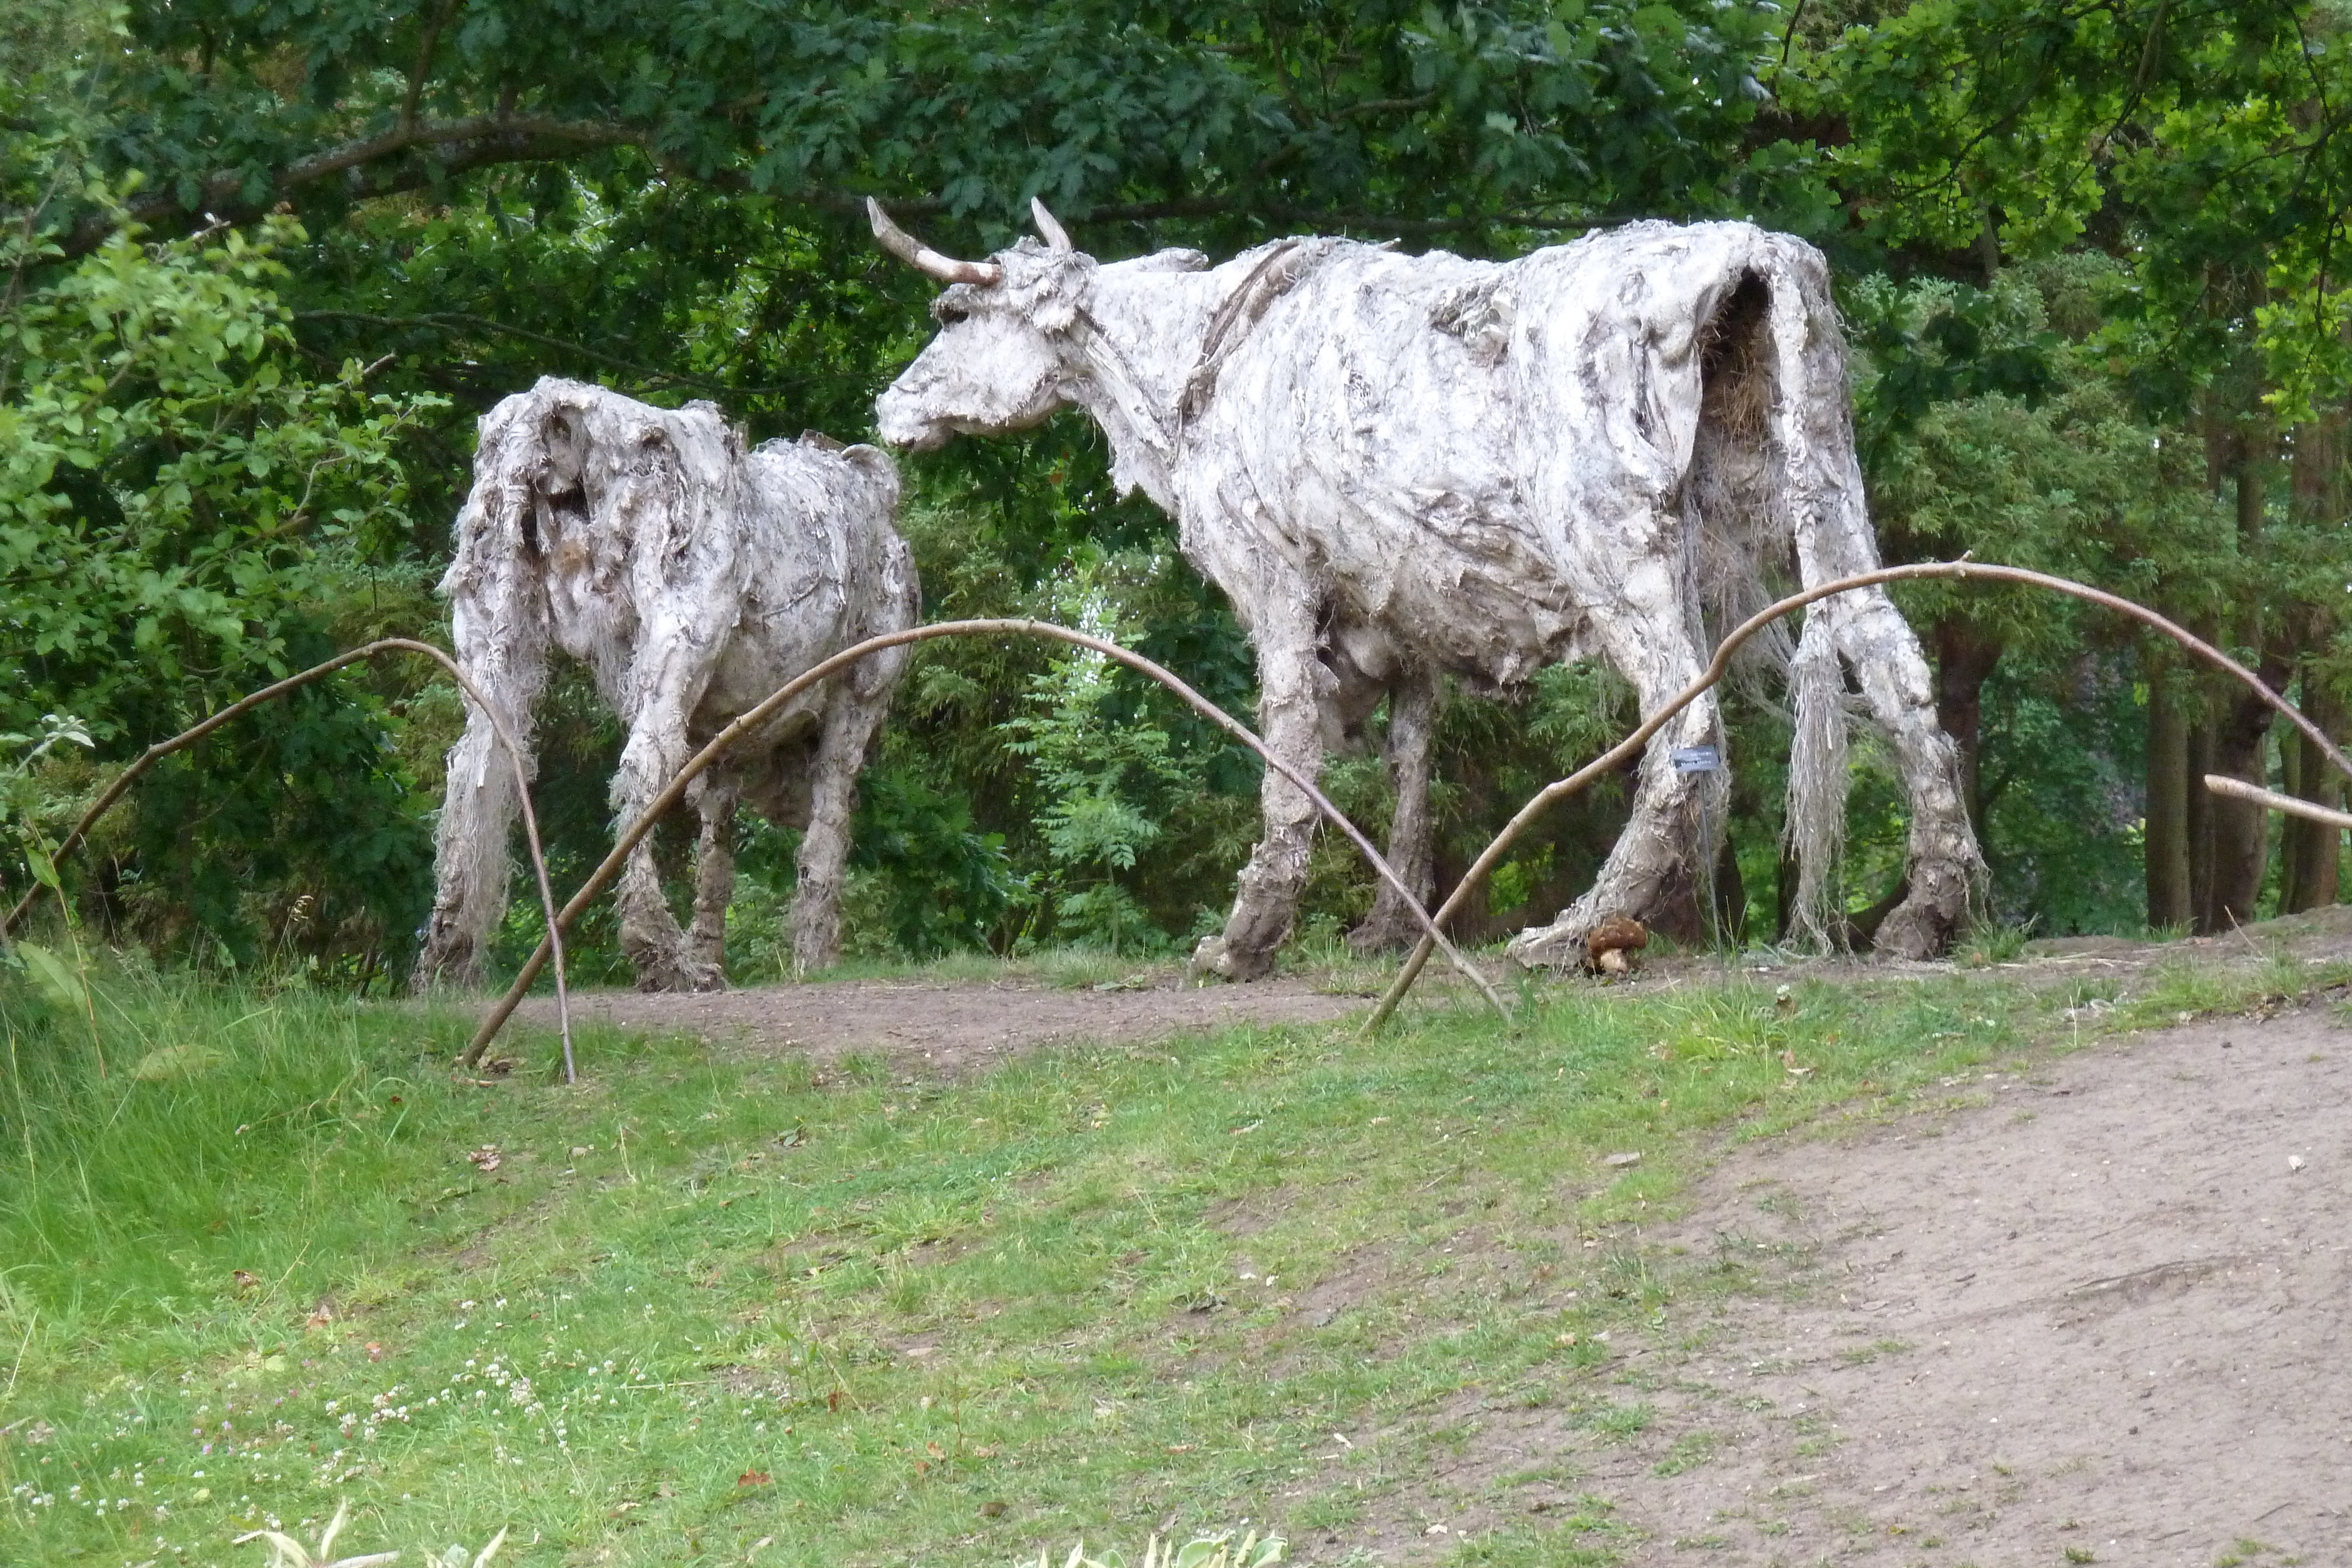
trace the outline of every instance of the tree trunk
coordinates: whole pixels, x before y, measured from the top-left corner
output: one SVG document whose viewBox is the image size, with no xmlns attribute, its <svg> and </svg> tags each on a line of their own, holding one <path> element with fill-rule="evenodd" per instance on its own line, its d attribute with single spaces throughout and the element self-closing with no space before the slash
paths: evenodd
<svg viewBox="0 0 2352 1568">
<path fill-rule="evenodd" d="M 2207 933 L 2223 932 L 2253 921 L 2268 860 L 2268 811 L 2249 802 L 2216 798 L 2208 800 L 2210 870 L 2200 925 Z M 2265 786 L 2273 711 L 2258 697 L 2239 689 L 2220 698 L 2212 735 L 2214 771 Z M 2241 554 L 2251 558 L 2259 546 L 2266 502 L 2264 482 L 2268 455 L 2263 432 L 2256 426 L 2241 434 L 2236 466 L 2237 533 Z M 2264 652 L 2264 626 L 2260 603 L 2249 603 L 2236 632 L 2241 647 L 2252 650 L 2263 678 L 2275 688 L 2287 675 Z M 2202 794 L 2201 779 L 2191 780 L 2191 788 Z"/>
<path fill-rule="evenodd" d="M 1955 744 L 1958 756 L 1963 800 L 1980 847 L 1989 844 L 1980 780 L 1981 712 L 1982 688 L 2005 651 L 2001 640 L 1955 612 L 1940 619 L 1934 627 L 1937 670 L 1936 701 L 1938 722 Z"/>
<path fill-rule="evenodd" d="M 2284 914 L 2333 905 L 2339 896 L 2340 829 L 2299 818 L 2288 820 L 2286 843 L 2292 902 L 2282 902 Z M 2293 737 L 2299 778 L 2293 792 L 2324 806 L 2341 810 L 2346 779 L 2315 742 L 2298 733 Z M 2329 695 L 2306 676 L 2305 711 L 2334 737 L 2345 734 L 2344 714 Z"/>
<path fill-rule="evenodd" d="M 2147 925 L 2152 928 L 2187 928 L 2195 910 L 2190 876 L 2189 790 L 2189 726 L 2178 702 L 2179 679 L 2158 665 L 2150 669 L 2147 734 L 2145 852 Z"/>
<path fill-rule="evenodd" d="M 1717 942 L 1738 949 L 1746 944 L 1748 900 L 1732 835 L 1727 831 L 1719 842 L 1714 875 L 1715 928 Z"/>
<path fill-rule="evenodd" d="M 2268 810 L 2247 802 L 2211 797 L 2208 801 L 2211 869 L 2201 927 L 2208 933 L 2226 932 L 2253 921 L 2269 858 Z M 2212 733 L 2213 771 L 2265 786 L 2273 713 L 2266 704 L 2252 696 L 2228 699 Z M 2191 786 L 2206 794 L 2200 777 Z"/>
<path fill-rule="evenodd" d="M 2186 729 L 2182 789 L 2185 800 L 2186 841 L 2189 885 L 2189 922 L 2192 929 L 2203 932 L 2212 881 L 2211 793 L 2200 783 L 2204 775 L 2214 770 L 2214 734 L 2210 716 L 2210 695 L 2200 689 L 2190 700 L 2192 717 Z"/>
<path fill-rule="evenodd" d="M 2280 823 L 2281 863 L 2278 911 L 2282 914 L 2294 913 L 2306 906 L 2302 900 L 2300 829 L 2305 824 L 2303 820 L 2286 815 Z M 2289 796 L 2303 797 L 2304 783 L 2302 749 L 2296 743 L 2297 734 L 2281 719 L 2273 719 L 2279 759 L 2279 788 Z M 2298 705 L 2309 708 L 2307 698 Z"/>
<path fill-rule="evenodd" d="M 2347 410 L 2337 404 L 2295 430 L 2290 502 L 2296 518 L 2308 527 L 2340 528 L 2347 513 L 2343 465 Z M 2334 904 L 2337 898 L 2340 831 L 2333 826 L 2292 817 L 2284 819 L 2281 913 L 2296 913 Z M 2346 780 L 2317 746 L 2299 733 L 2280 732 L 2285 789 L 2291 793 L 2332 808 L 2341 803 Z M 2333 737 L 2344 734 L 2344 713 L 2315 669 L 2306 662 L 2301 676 L 2301 706 L 2305 715 Z M 2296 655 L 2307 660 L 2331 641 L 2333 618 L 2313 606 L 2294 618 Z"/>
</svg>

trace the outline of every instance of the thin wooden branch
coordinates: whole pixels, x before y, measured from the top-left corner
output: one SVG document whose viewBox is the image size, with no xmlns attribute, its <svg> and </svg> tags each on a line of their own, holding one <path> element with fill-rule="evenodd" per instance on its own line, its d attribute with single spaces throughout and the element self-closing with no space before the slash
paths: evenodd
<svg viewBox="0 0 2352 1568">
<path fill-rule="evenodd" d="M 1707 668 L 1691 685 L 1651 715 L 1620 744 L 1572 775 L 1550 784 L 1526 803 L 1482 852 L 1430 921 L 1439 931 L 1456 915 L 1525 829 L 1545 811 L 1634 756 L 1667 721 L 1725 677 L 1736 651 L 1769 623 L 1816 601 L 1855 589 L 1902 580 L 1945 579 L 2016 583 L 2063 593 L 2125 614 L 2175 640 L 2192 653 L 2235 677 L 2310 737 L 2338 769 L 2352 779 L 2352 763 L 2323 730 L 2239 663 L 2156 612 L 2123 597 L 2053 574 L 1964 559 L 1887 568 L 1830 580 L 1781 600 L 1746 620 L 1722 641 Z M 1425 935 L 1366 1021 L 1362 1032 L 1367 1038 L 1383 1026 L 1416 980 L 1433 950 Z"/>
<path fill-rule="evenodd" d="M 618 836 L 611 852 L 551 922 L 550 935 L 520 969 L 508 992 L 485 1018 L 460 1061 L 467 1066 L 478 1061 L 520 1004 L 550 953 L 550 942 L 572 923 L 619 871 L 634 848 L 683 797 L 688 786 L 741 737 L 756 729 L 799 694 L 879 651 L 938 639 L 974 635 L 1024 636 L 1057 641 L 1097 653 L 1157 682 L 1253 752 L 1309 798 L 1320 813 L 1348 837 L 1381 877 L 1399 894 L 1424 927 L 1423 948 L 1444 951 L 1452 964 L 1479 989 L 1507 1023 L 1513 1014 L 1485 977 L 1447 940 L 1423 906 L 1364 834 L 1307 778 L 1274 754 L 1265 741 L 1163 666 L 1106 639 L 1029 619 L 985 619 L 941 622 L 875 636 L 850 647 L 810 668 L 737 718 L 690 758 L 637 818 Z"/>
<path fill-rule="evenodd" d="M 2264 789 L 2231 776 L 2207 773 L 2202 781 L 2209 791 L 2243 800 L 2289 815 L 2301 817 L 2339 829 L 2352 829 L 2352 814 Z"/>
<path fill-rule="evenodd" d="M 247 199 L 243 171 L 222 171 L 204 180 L 194 204 L 184 204 L 169 185 L 135 198 L 118 212 L 95 213 L 76 225 L 59 242 L 65 256 L 77 257 L 97 249 L 125 221 L 152 225 L 207 215 L 240 223 L 260 216 L 294 192 L 341 174 L 355 181 L 351 194 L 362 199 L 418 188 L 435 177 L 434 167 L 449 173 L 496 164 L 573 157 L 583 152 L 620 146 L 650 146 L 650 131 L 614 122 L 564 120 L 553 117 L 495 113 L 440 120 L 410 121 L 299 158 L 271 172 L 259 200 Z M 373 172 L 381 164 L 421 149 L 428 151 L 433 166 L 411 165 L 388 174 Z"/>
<path fill-rule="evenodd" d="M 508 755 L 519 794 L 527 840 L 547 927 L 542 950 L 552 952 L 556 968 L 557 998 L 566 1082 L 576 1082 L 576 1067 L 570 1024 L 565 962 L 553 898 L 521 750 L 500 713 L 447 653 L 427 643 L 396 637 L 381 639 L 342 653 L 251 694 L 170 738 L 150 747 L 110 783 L 61 841 L 52 858 L 61 862 L 82 844 L 96 823 L 122 799 L 135 780 L 163 758 L 186 747 L 241 716 L 349 665 L 390 652 L 420 653 L 441 664 L 488 717 Z M 46 889 L 38 880 L 0 921 L 0 939 L 5 939 Z"/>
</svg>

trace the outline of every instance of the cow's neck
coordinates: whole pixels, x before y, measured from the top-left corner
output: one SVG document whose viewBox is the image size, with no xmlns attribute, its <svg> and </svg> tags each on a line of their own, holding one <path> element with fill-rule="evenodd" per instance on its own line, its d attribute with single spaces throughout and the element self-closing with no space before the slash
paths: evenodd
<svg viewBox="0 0 2352 1568">
<path fill-rule="evenodd" d="M 1172 477 L 1178 433 L 1178 403 L 1199 358 L 1211 316 L 1231 282 L 1215 274 L 1133 269 L 1114 263 L 1097 273 L 1078 340 L 1085 368 L 1071 392 L 1102 427 L 1113 446 L 1113 480 L 1124 490 L 1139 487 L 1173 516 L 1177 510 Z"/>
</svg>

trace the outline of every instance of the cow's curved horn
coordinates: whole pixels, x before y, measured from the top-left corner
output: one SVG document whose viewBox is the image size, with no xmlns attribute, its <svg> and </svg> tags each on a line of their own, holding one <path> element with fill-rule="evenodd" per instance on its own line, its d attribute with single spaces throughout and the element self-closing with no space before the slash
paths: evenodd
<svg viewBox="0 0 2352 1568">
<path fill-rule="evenodd" d="M 1002 267 L 993 263 L 967 261 L 950 257 L 926 246 L 898 227 L 875 198 L 866 199 L 867 214 L 875 237 L 885 249 L 929 276 L 944 282 L 994 286 L 1003 280 Z"/>
<path fill-rule="evenodd" d="M 1056 253 L 1071 253 L 1075 248 L 1066 230 L 1044 204 L 1041 198 L 1033 196 L 1031 206 L 1034 223 L 1039 234 L 1046 242 L 1051 250 Z"/>
</svg>

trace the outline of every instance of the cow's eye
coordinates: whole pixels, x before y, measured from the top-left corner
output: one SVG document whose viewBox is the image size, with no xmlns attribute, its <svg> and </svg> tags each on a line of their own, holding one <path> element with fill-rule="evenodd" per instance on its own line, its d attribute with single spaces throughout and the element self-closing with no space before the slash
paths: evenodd
<svg viewBox="0 0 2352 1568">
<path fill-rule="evenodd" d="M 941 301 L 934 305 L 932 310 L 935 319 L 942 327 L 951 327 L 961 323 L 968 319 L 969 311 L 961 306 Z"/>
</svg>

